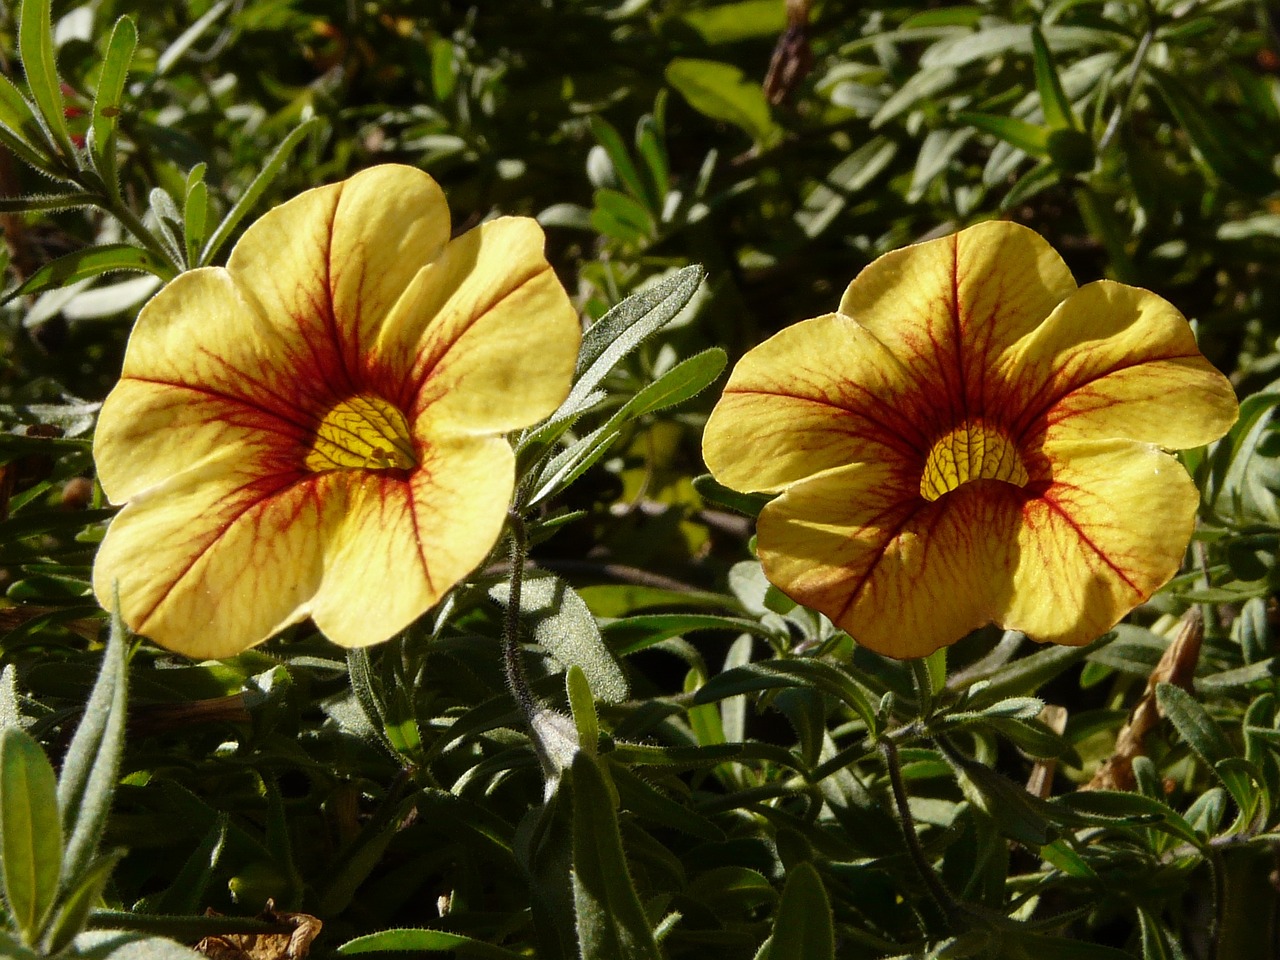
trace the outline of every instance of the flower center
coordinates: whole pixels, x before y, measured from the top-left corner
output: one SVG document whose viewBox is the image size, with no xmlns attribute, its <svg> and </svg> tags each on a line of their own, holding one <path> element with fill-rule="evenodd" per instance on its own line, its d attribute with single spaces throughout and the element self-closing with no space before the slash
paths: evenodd
<svg viewBox="0 0 1280 960">
<path fill-rule="evenodd" d="M 380 397 L 366 394 L 351 397 L 338 403 L 325 414 L 318 427 L 310 450 L 305 459 L 305 466 L 315 472 L 339 469 L 411 469 L 418 464 L 406 419 L 398 409 Z"/>
<path fill-rule="evenodd" d="M 926 500 L 935 501 L 967 482 L 982 479 L 1000 480 L 1022 487 L 1029 483 L 1029 475 L 1015 444 L 999 429 L 980 421 L 966 421 L 938 439 L 930 451 L 920 480 L 920 493 Z"/>
</svg>

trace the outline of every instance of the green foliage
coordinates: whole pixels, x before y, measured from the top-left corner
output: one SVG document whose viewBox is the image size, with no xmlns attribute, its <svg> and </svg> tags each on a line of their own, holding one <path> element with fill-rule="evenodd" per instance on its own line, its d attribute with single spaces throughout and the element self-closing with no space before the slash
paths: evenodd
<svg viewBox="0 0 1280 960">
<path fill-rule="evenodd" d="M 484 958 L 1036 957 L 1242 958 L 1274 952 L 1279 919 L 1271 884 L 1280 796 L 1280 708 L 1273 624 L 1280 548 L 1280 435 L 1276 423 L 1280 325 L 1280 77 L 1271 15 L 1241 3 L 810 4 L 809 68 L 771 100 L 760 82 L 787 20 L 782 0 L 456 5 L 27 0 L 0 8 L 0 590 L 0 853 L 6 905 L 0 952 L 16 957 L 191 957 L 186 945 L 210 934 L 281 932 L 265 905 L 324 921 L 313 956 L 418 953 Z M 443 183 L 460 231 L 495 213 L 535 214 L 587 325 L 571 394 L 550 418 L 518 435 L 512 561 L 498 552 L 432 614 L 383 647 L 341 655 L 307 624 L 228 661 L 191 663 L 104 628 L 87 579 L 110 509 L 92 480 L 91 431 L 137 310 L 166 278 L 221 262 L 245 225 L 285 197 L 386 159 L 423 166 Z M 1031 649 L 1023 636 L 983 629 L 924 665 L 879 659 L 769 585 L 752 555 L 751 522 L 769 497 L 733 493 L 704 474 L 699 430 L 731 360 L 787 323 L 829 312 L 858 269 L 886 250 L 996 215 L 1030 224 L 1063 252 L 1080 282 L 1107 276 L 1155 289 L 1194 320 L 1203 350 L 1233 379 L 1244 401 L 1237 427 L 1210 448 L 1183 454 L 1205 503 L 1185 571 L 1121 627 L 1087 647 Z M 1191 605 L 1207 614 L 1192 690 L 1163 682 L 1152 689 L 1162 717 L 1133 762 L 1133 790 L 1085 790 Z M 529 688 L 514 697 L 504 637 Z"/>
</svg>

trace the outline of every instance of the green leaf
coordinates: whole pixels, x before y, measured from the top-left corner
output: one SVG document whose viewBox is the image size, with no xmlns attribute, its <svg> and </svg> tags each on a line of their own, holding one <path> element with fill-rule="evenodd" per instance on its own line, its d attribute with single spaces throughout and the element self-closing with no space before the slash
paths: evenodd
<svg viewBox="0 0 1280 960">
<path fill-rule="evenodd" d="M 219 0 L 175 39 L 159 56 L 156 61 L 153 76 L 157 77 L 165 75 L 173 65 L 178 62 L 209 28 L 231 7 L 233 0 Z"/>
<path fill-rule="evenodd" d="M 88 207 L 97 204 L 97 195 L 76 191 L 57 194 L 32 195 L 0 198 L 0 213 L 25 213 L 45 211 L 55 211 Z"/>
<path fill-rule="evenodd" d="M 1143 960 L 1185 960 L 1185 955 L 1172 932 L 1167 929 L 1149 910 L 1139 907 L 1138 914 L 1141 932 L 1141 940 Z"/>
<path fill-rule="evenodd" d="M 57 73 L 51 17 L 51 0 L 22 0 L 19 24 L 19 53 L 30 89 L 42 122 L 51 139 L 66 159 L 71 160 L 76 156 L 66 123 L 60 80 Z"/>
<path fill-rule="evenodd" d="M 1232 111 L 1207 105 L 1202 96 L 1190 91 L 1172 74 L 1147 64 L 1145 69 L 1168 106 L 1170 111 L 1181 126 L 1205 165 L 1223 182 L 1251 194 L 1261 194 L 1275 189 L 1276 176 L 1271 166 L 1271 156 L 1256 136 L 1251 136 L 1232 122 Z"/>
<path fill-rule="evenodd" d="M 532 481 L 532 492 L 527 501 L 529 505 L 535 504 L 571 484 L 597 462 L 620 435 L 622 426 L 630 420 L 683 402 L 698 394 L 719 376 L 727 362 L 727 356 L 721 348 L 713 347 L 681 362 L 635 394 L 602 425 L 549 460 Z"/>
<path fill-rule="evenodd" d="M 600 735 L 598 718 L 591 689 L 585 674 L 579 665 L 573 664 L 566 670 L 566 691 L 574 723 L 577 730 L 579 747 L 595 756 Z"/>
<path fill-rule="evenodd" d="M 576 665 L 583 671 L 595 698 L 611 704 L 625 700 L 628 694 L 628 684 L 624 673 L 603 641 L 596 620 L 585 603 L 567 583 L 553 574 L 544 571 L 527 570 L 522 585 L 520 600 L 522 620 L 532 628 L 534 640 L 566 667 Z M 501 583 L 488 591 L 493 599 L 505 605 L 510 595 L 510 583 Z"/>
<path fill-rule="evenodd" d="M 975 693 L 965 707 L 977 710 L 1011 697 L 1032 695 L 1043 685 L 1092 653 L 1104 647 L 1116 638 L 1116 633 L 1108 633 L 1093 643 L 1082 647 L 1054 646 L 1002 665 L 995 669 L 986 687 Z M 984 679 L 976 675 L 973 680 Z"/>
<path fill-rule="evenodd" d="M 776 633 L 753 619 L 705 614 L 676 614 L 639 615 L 617 619 L 605 624 L 602 629 L 611 646 L 621 655 L 629 655 L 676 636 L 700 630 L 720 630 L 757 635 L 769 640 L 777 639 Z"/>
<path fill-rule="evenodd" d="M 1045 127 L 1013 117 L 968 111 L 960 111 L 955 116 L 955 120 L 991 134 L 1019 149 L 1029 154 L 1042 157 L 1048 154 L 1049 131 Z"/>
<path fill-rule="evenodd" d="M 652 190 L 647 188 L 625 144 L 615 128 L 602 118 L 593 115 L 589 121 L 592 133 L 604 149 L 608 156 L 618 181 L 624 187 L 631 198 L 640 203 L 640 208 L 648 217 L 648 212 L 661 210 L 661 198 L 657 197 Z"/>
<path fill-rule="evenodd" d="M 816 869 L 809 862 L 801 862 L 789 871 L 777 912 L 770 943 L 768 956 L 772 959 L 803 958 L 807 960 L 835 960 L 834 932 L 831 908 L 825 887 Z"/>
<path fill-rule="evenodd" d="M 437 952 L 454 951 L 458 957 L 473 957 L 479 960 L 525 960 L 526 954 L 515 952 L 458 934 L 430 929 L 400 928 L 380 931 L 350 940 L 336 948 L 335 952 L 341 956 L 373 953 L 396 952 Z"/>
<path fill-rule="evenodd" d="M 124 742 L 126 703 L 128 637 L 119 613 L 112 613 L 110 633 L 99 674 L 63 763 L 57 794 L 66 841 L 64 878 L 67 884 L 78 882 L 79 875 L 94 857 L 106 824 Z"/>
<path fill-rule="evenodd" d="M 1050 130 L 1079 129 L 1071 104 L 1065 93 L 1061 80 L 1042 32 L 1039 26 L 1032 26 L 1030 32 L 1032 47 L 1035 80 L 1045 121 Z"/>
<path fill-rule="evenodd" d="M 137 30 L 131 17 L 120 17 L 114 25 L 102 66 L 94 99 L 88 141 L 91 160 L 99 176 L 110 191 L 116 193 L 118 177 L 116 163 L 116 134 L 126 79 L 137 41 Z"/>
<path fill-rule="evenodd" d="M 628 297 L 608 312 L 585 332 L 577 361 L 573 388 L 553 418 L 578 409 L 620 362 L 650 337 L 676 318 L 692 299 L 703 279 L 704 271 L 699 265 L 684 268 L 654 284 Z"/>
<path fill-rule="evenodd" d="M 166 915 L 196 914 L 205 900 L 205 892 L 221 859 L 227 836 L 229 817 L 226 812 L 219 812 L 217 820 L 188 857 L 167 888 L 159 894 L 145 898 L 141 905 L 134 907 L 135 911 Z"/>
<path fill-rule="evenodd" d="M 600 769 L 586 753 L 579 752 L 572 765 L 573 805 L 573 888 L 577 928 L 582 960 L 662 960 L 648 920 L 631 879 L 611 795 Z"/>
<path fill-rule="evenodd" d="M 204 171 L 204 164 L 198 164 L 189 178 L 183 209 L 184 219 L 184 235 L 187 264 L 197 264 L 201 248 L 205 241 L 208 210 L 208 188 L 203 179 Z"/>
<path fill-rule="evenodd" d="M 135 272 L 150 273 L 167 281 L 174 275 L 171 267 L 163 263 L 152 253 L 127 243 L 117 243 L 87 247 L 60 257 L 40 267 L 23 283 L 0 298 L 0 306 L 18 297 L 68 286 L 80 281 L 111 272 Z"/>
<path fill-rule="evenodd" d="M 0 673 L 0 730 L 11 727 L 22 728 L 21 713 L 18 701 L 16 681 L 16 666 L 10 662 Z"/>
<path fill-rule="evenodd" d="M 201 266 L 209 264 L 232 235 L 239 223 L 251 210 L 282 170 L 294 150 L 306 136 L 316 129 L 322 121 L 316 116 L 301 123 L 290 132 L 267 160 L 262 169 L 216 228 L 201 252 L 198 262 L 191 266 Z M 214 9 L 225 6 L 225 3 L 219 3 Z"/>
<path fill-rule="evenodd" d="M 702 474 L 693 478 L 692 484 L 696 492 L 706 501 L 724 507 L 752 518 L 756 517 L 766 504 L 776 496 L 767 494 L 743 494 L 724 486 L 708 474 Z"/>
<path fill-rule="evenodd" d="M 694 110 L 712 119 L 731 123 L 741 128 L 759 145 L 769 147 L 780 137 L 781 130 L 773 119 L 768 101 L 759 83 L 746 78 L 742 70 L 727 63 L 700 59 L 678 58 L 669 63 L 664 74 L 667 82 L 679 92 Z"/>
<path fill-rule="evenodd" d="M 807 687 L 815 689 L 842 702 L 857 714 L 871 732 L 876 729 L 875 710 L 861 689 L 847 673 L 831 664 L 818 660 L 803 658 L 770 660 L 732 669 L 713 677 L 699 689 L 694 699 L 695 703 L 710 703 L 723 698 L 752 690 L 779 687 Z"/>
<path fill-rule="evenodd" d="M 0 73 L 0 140 L 24 161 L 47 173 L 60 176 L 57 165 L 51 162 L 45 153 L 51 148 L 47 135 L 37 118 L 32 105 L 5 74 Z"/>
<path fill-rule="evenodd" d="M 1192 694 L 1172 684 L 1159 683 L 1156 690 L 1158 703 L 1162 712 L 1174 725 L 1181 736 L 1206 765 L 1212 768 L 1218 763 L 1237 754 L 1226 735 Z"/>
<path fill-rule="evenodd" d="M 58 908 L 49 924 L 45 942 L 47 952 L 54 954 L 68 946 L 83 930 L 93 909 L 99 904 L 104 890 L 116 865 L 124 854 L 124 850 L 114 850 L 90 863 L 80 874 L 77 880 L 65 891 Z"/>
<path fill-rule="evenodd" d="M 59 821 L 56 782 L 53 769 L 40 746 L 30 735 L 14 726 L 0 730 L 0 871 L 12 921 L 26 943 L 34 945 L 55 902 L 62 870 L 62 829 Z"/>
</svg>

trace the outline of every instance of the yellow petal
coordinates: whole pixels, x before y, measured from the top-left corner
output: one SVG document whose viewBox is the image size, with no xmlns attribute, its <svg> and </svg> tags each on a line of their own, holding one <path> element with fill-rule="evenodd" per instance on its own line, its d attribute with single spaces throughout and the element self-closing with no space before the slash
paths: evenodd
<svg viewBox="0 0 1280 960">
<path fill-rule="evenodd" d="M 884 655 L 899 658 L 924 656 L 987 623 L 1006 601 L 1023 492 L 1011 484 L 989 480 L 974 480 L 932 503 L 919 497 L 911 476 L 880 462 L 841 467 L 797 483 L 765 507 L 758 520 L 758 549 L 767 577 L 792 598 L 825 614 L 862 645 Z"/>
<path fill-rule="evenodd" d="M 931 400 L 935 431 L 940 434 L 965 419 L 1004 413 L 1007 397 L 990 375 L 1007 349 L 1039 325 L 1076 287 L 1067 267 L 1051 246 L 1032 230 L 1012 223 L 993 220 L 936 240 L 910 246 L 882 256 L 863 270 L 849 286 L 838 309 L 865 325 L 914 375 Z"/>
<path fill-rule="evenodd" d="M 1031 437 L 1046 429 L 1049 442 L 1124 438 L 1180 449 L 1202 445 L 1222 436 L 1236 419 L 1238 408 L 1230 383 L 1200 353 L 1188 322 L 1171 304 L 1149 291 L 1101 280 L 1084 286 L 1062 303 L 1047 320 L 1006 355 L 1000 375 L 1022 392 L 1020 429 Z"/>
<path fill-rule="evenodd" d="M 833 314 L 794 324 L 748 352 L 736 366 L 706 426 L 703 438 L 703 457 L 710 471 L 720 483 L 739 491 L 775 491 L 792 482 L 836 466 L 870 460 L 923 461 L 930 447 L 920 424 L 929 416 L 918 400 L 914 378 L 871 333 L 849 317 Z"/>
<path fill-rule="evenodd" d="M 430 444 L 421 467 L 403 481 L 386 472 L 346 471 L 341 522 L 324 548 L 325 576 L 310 611 L 316 624 L 329 639 L 342 646 L 357 647 L 385 641 L 423 614 L 488 556 L 504 525 L 514 484 L 514 457 L 509 445 L 501 438 L 459 438 Z"/>
<path fill-rule="evenodd" d="M 529 218 L 503 218 L 481 225 L 449 243 L 440 257 L 415 277 L 382 329 L 370 362 L 385 383 L 398 383 L 399 401 L 415 423 L 415 432 L 447 430 L 464 433 L 503 432 L 534 423 L 551 413 L 567 396 L 580 343 L 580 324 L 575 309 L 544 255 L 545 237 L 536 221 Z"/>
<path fill-rule="evenodd" d="M 265 214 L 246 231 L 229 258 L 227 269 L 266 322 L 280 329 L 288 341 L 309 348 L 319 369 L 298 374 L 325 376 L 332 390 L 352 393 L 364 358 L 395 303 L 420 269 L 439 255 L 449 238 L 449 214 L 440 187 L 424 172 L 407 166 L 383 165 L 368 169 L 339 184 L 309 190 Z"/>
<path fill-rule="evenodd" d="M 1046 491 L 1025 505 L 1012 592 L 997 620 L 1006 627 L 1023 631 L 1035 640 L 1077 645 L 1097 638 L 1177 573 L 1193 528 L 1200 494 L 1177 460 L 1150 445 L 1120 440 L 1055 444 L 1043 451 L 1052 463 L 1053 481 Z"/>
<path fill-rule="evenodd" d="M 337 474 L 266 475 L 233 452 L 210 460 L 134 497 L 112 522 L 96 557 L 93 586 L 100 603 L 110 608 L 118 581 L 122 617 L 131 628 L 168 648 L 198 659 L 232 656 L 307 616 L 309 603 L 324 574 L 322 544 L 334 518 L 330 489 Z"/>
<path fill-rule="evenodd" d="M 323 376 L 308 376 L 296 382 L 280 377 L 277 369 L 288 361 L 291 346 L 246 303 L 226 270 L 209 268 L 184 273 L 159 292 L 141 311 L 126 349 L 122 379 L 104 402 L 95 436 L 94 454 L 100 480 L 110 501 L 121 503 L 153 485 L 237 446 L 241 457 L 300 455 L 310 429 L 307 411 L 325 403 Z"/>
</svg>

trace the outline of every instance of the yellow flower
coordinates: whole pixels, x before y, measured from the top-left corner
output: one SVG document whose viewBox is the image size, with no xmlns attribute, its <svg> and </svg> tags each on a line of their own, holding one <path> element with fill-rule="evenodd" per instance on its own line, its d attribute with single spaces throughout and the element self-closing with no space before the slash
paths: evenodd
<svg viewBox="0 0 1280 960">
<path fill-rule="evenodd" d="M 868 266 L 849 286 L 836 313 L 795 324 L 749 352 L 737 365 L 705 430 L 704 457 L 717 481 L 742 492 L 780 492 L 758 519 L 758 549 L 767 577 L 795 600 L 824 613 L 865 647 L 898 658 L 924 656 L 990 621 L 1043 641 L 1081 645 L 1105 631 L 1174 575 L 1192 531 L 1199 493 L 1179 463 L 1164 450 L 1198 446 L 1221 436 L 1237 418 L 1231 385 L 1200 355 L 1187 321 L 1169 303 L 1147 291 L 1105 280 L 1077 288 L 1065 264 L 1039 235 L 1012 223 L 992 222 L 890 253 Z"/>
<path fill-rule="evenodd" d="M 200 658 L 230 656 L 307 617 L 335 643 L 353 647 L 384 641 L 418 617 L 485 558 L 502 530 L 514 483 L 514 455 L 503 433 L 541 420 L 568 394 L 581 335 L 575 311 L 544 257 L 542 231 L 532 219 L 502 217 L 451 241 L 448 208 L 436 181 L 414 168 L 384 164 L 338 184 L 310 190 L 266 214 L 246 231 L 223 268 L 194 269 L 170 282 L 141 312 L 126 350 L 122 378 L 104 403 L 93 448 L 100 479 L 110 501 L 127 504 L 111 524 L 94 566 L 94 592 L 108 606 L 118 581 L 122 616 L 131 628 L 176 651 Z"/>
</svg>

